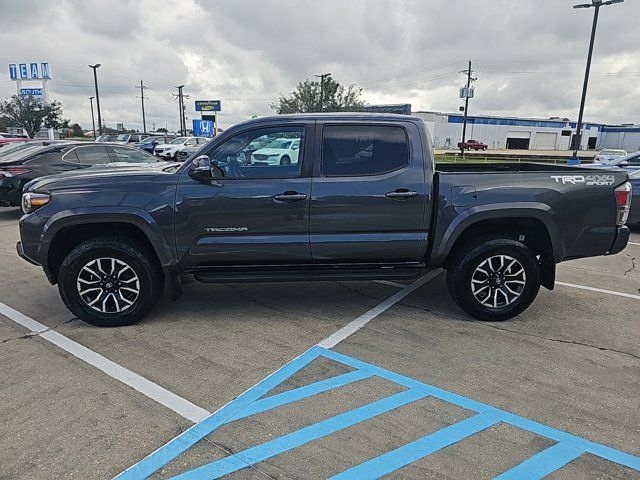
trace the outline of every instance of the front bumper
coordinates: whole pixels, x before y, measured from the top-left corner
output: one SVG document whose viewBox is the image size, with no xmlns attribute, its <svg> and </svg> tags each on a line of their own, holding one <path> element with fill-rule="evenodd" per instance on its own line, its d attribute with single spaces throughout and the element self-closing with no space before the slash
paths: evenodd
<svg viewBox="0 0 640 480">
<path fill-rule="evenodd" d="M 30 258 L 25 254 L 23 246 L 21 241 L 16 242 L 16 249 L 18 254 L 21 258 L 34 265 L 39 266 L 39 264 L 35 261 Z"/>
<path fill-rule="evenodd" d="M 630 229 L 626 226 L 617 227 L 617 232 L 616 237 L 612 245 L 607 254 L 610 255 L 616 254 L 620 252 L 625 249 L 629 240 L 630 236 Z"/>
</svg>

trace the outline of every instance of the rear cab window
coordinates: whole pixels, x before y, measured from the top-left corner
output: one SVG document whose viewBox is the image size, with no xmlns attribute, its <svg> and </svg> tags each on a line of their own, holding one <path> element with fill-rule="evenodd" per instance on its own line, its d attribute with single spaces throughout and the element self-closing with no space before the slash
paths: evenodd
<svg viewBox="0 0 640 480">
<path fill-rule="evenodd" d="M 399 170 L 409 165 L 409 148 L 407 135 L 403 127 L 395 126 L 364 125 L 326 125 L 323 130 L 321 170 L 322 175 L 326 177 L 357 176 L 364 176 L 379 175 Z"/>
</svg>

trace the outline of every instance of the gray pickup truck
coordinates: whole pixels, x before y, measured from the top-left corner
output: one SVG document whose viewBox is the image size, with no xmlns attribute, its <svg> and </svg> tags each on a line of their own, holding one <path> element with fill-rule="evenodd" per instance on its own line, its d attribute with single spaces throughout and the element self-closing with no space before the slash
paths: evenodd
<svg viewBox="0 0 640 480">
<path fill-rule="evenodd" d="M 454 301 L 469 314 L 481 320 L 505 320 L 523 312 L 535 298 L 541 285 L 553 289 L 556 264 L 567 259 L 619 253 L 626 246 L 630 232 L 624 225 L 629 210 L 630 186 L 626 172 L 534 164 L 436 165 L 429 135 L 422 120 L 407 116 L 353 113 L 274 116 L 245 122 L 228 129 L 176 169 L 125 168 L 117 171 L 87 170 L 37 179 L 24 187 L 18 254 L 32 263 L 42 266 L 51 284 L 57 283 L 62 299 L 75 316 L 97 326 L 129 325 L 144 317 L 158 300 L 166 282 L 176 297 L 181 291 L 181 277 L 188 274 L 203 282 L 247 282 L 333 280 L 412 279 L 435 267 L 447 268 L 447 284 Z"/>
</svg>

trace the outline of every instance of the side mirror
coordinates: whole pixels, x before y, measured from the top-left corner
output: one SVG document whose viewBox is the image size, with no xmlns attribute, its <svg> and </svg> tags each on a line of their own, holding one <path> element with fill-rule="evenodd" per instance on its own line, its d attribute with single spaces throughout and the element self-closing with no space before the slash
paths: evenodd
<svg viewBox="0 0 640 480">
<path fill-rule="evenodd" d="M 617 165 L 620 167 L 627 167 L 629 166 L 629 162 L 626 160 L 622 161 Z"/>
<path fill-rule="evenodd" d="M 196 180 L 207 183 L 224 177 L 224 174 L 218 166 L 212 163 L 209 157 L 205 155 L 200 155 L 192 160 L 189 175 Z"/>
</svg>

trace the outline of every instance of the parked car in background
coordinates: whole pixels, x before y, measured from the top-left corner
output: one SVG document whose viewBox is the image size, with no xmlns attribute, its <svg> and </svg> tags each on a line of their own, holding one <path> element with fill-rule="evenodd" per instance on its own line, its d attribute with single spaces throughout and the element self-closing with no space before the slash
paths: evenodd
<svg viewBox="0 0 640 480">
<path fill-rule="evenodd" d="M 15 143 L 24 143 L 30 140 L 26 138 L 16 138 L 4 137 L 0 137 L 0 148 L 5 147 L 3 146 Z"/>
<path fill-rule="evenodd" d="M 8 155 L 0 156 L 0 206 L 6 207 L 19 205 L 23 187 L 28 182 L 39 177 L 66 172 L 98 165 L 117 163 L 121 165 L 128 164 L 155 163 L 160 162 L 157 158 L 136 148 L 115 144 L 99 144 L 83 142 L 59 142 L 38 142 L 38 146 L 25 148 Z"/>
<path fill-rule="evenodd" d="M 300 139 L 288 138 L 277 138 L 266 145 L 266 147 L 256 150 L 251 155 L 251 164 L 280 165 L 297 165 L 298 161 L 300 145 Z"/>
<path fill-rule="evenodd" d="M 115 142 L 118 143 L 136 143 L 140 142 L 149 136 L 149 134 L 121 134 L 116 136 Z"/>
<path fill-rule="evenodd" d="M 109 134 L 105 134 L 98 136 L 94 141 L 100 143 L 105 142 L 113 142 L 117 139 L 117 135 Z"/>
<path fill-rule="evenodd" d="M 164 136 L 151 135 L 140 142 L 135 146 L 151 154 L 153 154 L 155 147 L 159 145 L 164 145 L 165 143 L 169 143 L 177 137 L 168 135 Z"/>
<path fill-rule="evenodd" d="M 629 154 L 629 155 L 621 157 L 606 163 L 595 163 L 589 166 L 597 168 L 604 168 L 609 169 L 617 167 L 626 169 L 630 173 L 640 170 L 640 151 Z"/>
<path fill-rule="evenodd" d="M 632 184 L 632 197 L 630 211 L 628 219 L 626 224 L 633 226 L 640 226 L 640 169 L 639 169 L 629 175 L 631 186 Z"/>
<path fill-rule="evenodd" d="M 487 150 L 488 146 L 485 144 L 479 141 L 475 140 L 467 140 L 464 144 L 461 142 L 458 143 L 458 148 L 463 148 L 466 150 Z"/>
<path fill-rule="evenodd" d="M 156 146 L 154 150 L 154 154 L 162 158 L 177 160 L 179 151 L 183 149 L 181 148 L 201 145 L 207 142 L 209 138 L 201 137 L 178 137 L 170 142 L 163 145 Z"/>
<path fill-rule="evenodd" d="M 594 158 L 594 163 L 609 163 L 614 160 L 627 156 L 628 154 L 627 150 L 617 149 L 602 149 Z"/>
</svg>

